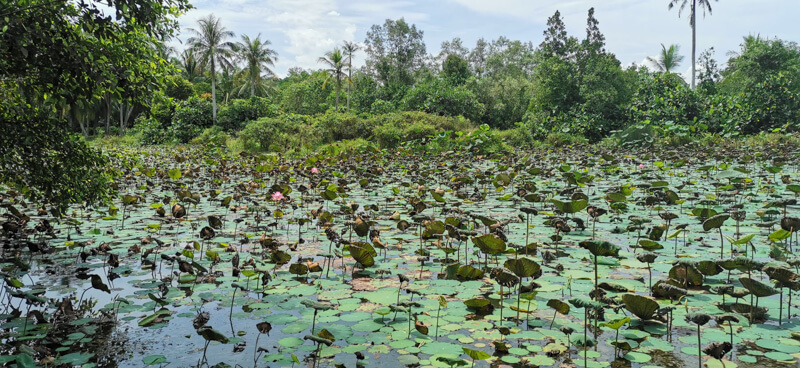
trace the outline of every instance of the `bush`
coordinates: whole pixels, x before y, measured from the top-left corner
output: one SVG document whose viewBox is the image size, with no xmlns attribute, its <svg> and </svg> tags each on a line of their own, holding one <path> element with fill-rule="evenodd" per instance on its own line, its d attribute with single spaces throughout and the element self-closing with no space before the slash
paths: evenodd
<svg viewBox="0 0 800 368">
<path fill-rule="evenodd" d="M 474 125 L 469 121 L 461 117 L 445 117 L 433 115 L 421 112 L 404 112 L 376 116 L 368 120 L 367 125 L 374 126 L 373 134 L 377 142 L 383 147 L 395 147 L 401 142 L 423 138 L 444 131 L 462 131 L 474 129 Z"/>
<path fill-rule="evenodd" d="M 186 100 L 194 95 L 194 89 L 192 83 L 185 79 L 179 75 L 173 75 L 167 77 L 165 83 L 165 87 L 164 92 L 166 96 L 174 99 L 181 100 Z"/>
<path fill-rule="evenodd" d="M 140 136 L 139 143 L 147 145 L 163 144 L 166 140 L 166 133 L 159 122 L 158 122 L 151 117 L 146 117 L 141 115 L 134 120 L 133 134 Z"/>
<path fill-rule="evenodd" d="M 376 120 L 362 118 L 350 113 L 339 113 L 331 111 L 323 115 L 320 115 L 314 118 L 312 124 L 313 128 L 317 133 L 322 143 L 331 143 L 336 141 L 357 139 L 358 138 L 369 138 L 372 134 L 373 125 Z"/>
<path fill-rule="evenodd" d="M 160 94 L 157 94 L 151 106 L 150 115 L 153 118 L 155 122 L 159 123 L 161 128 L 165 130 L 170 127 L 178 104 L 172 99 Z"/>
<path fill-rule="evenodd" d="M 218 111 L 217 124 L 223 129 L 227 131 L 237 131 L 243 128 L 246 123 L 264 117 L 275 117 L 279 114 L 277 106 L 270 104 L 269 100 L 265 98 L 256 97 L 252 97 L 248 99 L 236 99 L 224 106 Z"/>
<path fill-rule="evenodd" d="M 202 133 L 190 141 L 192 144 L 212 146 L 220 147 L 225 146 L 227 141 L 231 137 L 223 131 L 221 127 L 217 126 L 213 126 L 202 131 Z"/>
<path fill-rule="evenodd" d="M 203 129 L 213 126 L 212 108 L 211 101 L 199 98 L 193 97 L 180 103 L 176 109 L 170 129 L 170 135 L 181 143 L 186 143 L 201 133 Z"/>
<path fill-rule="evenodd" d="M 387 114 L 392 113 L 397 111 L 396 106 L 392 102 L 380 99 L 373 102 L 370 108 L 370 113 L 378 115 L 383 114 Z"/>
<path fill-rule="evenodd" d="M 440 79 L 432 79 L 422 83 L 407 92 L 401 103 L 402 109 L 407 110 L 428 112 L 426 113 L 447 116 L 462 116 L 473 121 L 480 121 L 485 111 L 485 106 L 479 102 L 475 94 L 470 90 L 463 86 L 453 86 Z"/>
<path fill-rule="evenodd" d="M 240 141 L 244 149 L 250 151 L 258 151 L 262 152 L 271 151 L 282 151 L 295 150 L 318 142 L 314 135 L 308 133 L 312 131 L 308 123 L 309 119 L 307 116 L 290 114 L 281 116 L 276 118 L 261 118 L 255 121 L 249 122 L 239 134 Z"/>
</svg>

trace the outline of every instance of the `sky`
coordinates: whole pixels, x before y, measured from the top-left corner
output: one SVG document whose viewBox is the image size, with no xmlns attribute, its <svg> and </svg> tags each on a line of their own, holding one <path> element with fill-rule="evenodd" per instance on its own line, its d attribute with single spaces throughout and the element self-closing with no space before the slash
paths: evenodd
<svg viewBox="0 0 800 368">
<path fill-rule="evenodd" d="M 557 9 L 562 13 L 569 34 L 583 39 L 588 8 L 594 7 L 601 31 L 606 36 L 606 49 L 615 54 L 624 66 L 645 63 L 648 56 L 656 56 L 662 45 L 678 44 L 686 60 L 679 68 L 689 74 L 691 60 L 691 32 L 688 9 L 679 15 L 677 9 L 668 10 L 669 0 L 265 0 L 196 0 L 191 2 L 195 8 L 179 18 L 182 29 L 195 27 L 198 19 L 214 13 L 227 29 L 236 33 L 235 42 L 244 33 L 252 38 L 258 35 L 272 42 L 272 47 L 279 55 L 274 70 L 278 76 L 284 77 L 290 68 L 320 69 L 317 59 L 346 40 L 363 43 L 371 26 L 384 23 L 386 19 L 404 19 L 423 31 L 428 54 L 437 55 L 442 42 L 458 37 L 471 49 L 479 38 L 490 40 L 503 36 L 513 40 L 529 41 L 536 45 L 541 43 L 547 20 Z M 800 29 L 796 23 L 800 10 L 800 0 L 711 0 L 712 14 L 698 14 L 697 29 L 697 55 L 709 47 L 715 47 L 715 57 L 721 65 L 727 60 L 727 51 L 738 50 L 743 37 L 751 34 L 800 42 Z M 354 60 L 355 65 L 363 65 L 365 56 L 362 51 Z M 185 39 L 189 33 L 184 30 L 179 38 Z M 177 44 L 179 51 L 185 45 Z"/>
</svg>

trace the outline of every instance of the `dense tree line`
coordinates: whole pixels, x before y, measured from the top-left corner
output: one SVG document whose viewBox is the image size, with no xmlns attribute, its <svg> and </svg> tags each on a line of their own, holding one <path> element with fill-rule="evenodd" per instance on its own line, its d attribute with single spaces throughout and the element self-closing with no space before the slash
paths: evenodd
<svg viewBox="0 0 800 368">
<path fill-rule="evenodd" d="M 691 85 L 674 73 L 683 61 L 678 45 L 661 45 L 661 53 L 652 59 L 653 69 L 623 65 L 607 47 L 593 8 L 588 10 L 585 33 L 579 37 L 569 34 L 559 11 L 551 16 L 539 44 L 500 37 L 494 40 L 479 39 L 471 49 L 458 38 L 442 43 L 439 54 L 429 54 L 422 30 L 400 18 L 372 26 L 363 43 L 345 42 L 321 56 L 315 69 L 293 68 L 281 79 L 271 71 L 279 55 L 262 36 L 236 35 L 226 27 L 223 20 L 210 15 L 185 32 L 191 36 L 181 53 L 167 46 L 178 32 L 176 18 L 190 6 L 186 0 L 110 1 L 112 13 L 94 2 L 23 0 L 0 7 L 0 33 L 0 93 L 4 97 L 0 105 L 4 133 L 2 170 L 5 184 L 21 188 L 54 187 L 57 180 L 80 180 L 101 185 L 106 179 L 95 171 L 90 178 L 68 171 L 41 186 L 41 171 L 20 169 L 42 155 L 42 148 L 55 147 L 85 161 L 71 163 L 61 156 L 62 167 L 85 167 L 104 159 L 72 135 L 117 134 L 133 131 L 144 143 L 187 142 L 209 130 L 247 137 L 249 146 L 267 150 L 276 140 L 258 138 L 259 132 L 283 138 L 309 127 L 319 134 L 310 144 L 360 138 L 396 143 L 398 135 L 419 136 L 419 132 L 483 126 L 500 130 L 513 130 L 518 138 L 542 139 L 554 133 L 568 133 L 596 142 L 608 137 L 642 142 L 655 135 L 685 135 L 705 132 L 730 136 L 768 131 L 796 131 L 800 115 L 800 47 L 794 42 L 755 36 L 745 36 L 740 49 L 731 52 L 723 70 L 708 49 L 695 61 L 693 31 Z M 671 0 L 668 5 L 690 10 L 690 25 L 694 29 L 696 10 L 711 13 L 710 0 Z M 56 195 L 59 199 L 82 200 L 94 197 L 73 188 Z M 354 67 L 353 57 L 359 53 L 366 54 L 366 65 Z M 40 197 L 47 191 L 31 191 L 31 197 Z"/>
</svg>

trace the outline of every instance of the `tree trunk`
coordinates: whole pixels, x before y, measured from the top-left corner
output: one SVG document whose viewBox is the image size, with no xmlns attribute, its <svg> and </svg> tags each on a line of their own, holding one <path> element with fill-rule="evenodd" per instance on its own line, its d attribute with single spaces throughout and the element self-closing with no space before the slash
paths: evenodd
<svg viewBox="0 0 800 368">
<path fill-rule="evenodd" d="M 255 88 L 256 80 L 257 80 L 254 76 L 251 81 L 250 92 L 250 96 L 251 98 L 255 97 Z"/>
<path fill-rule="evenodd" d="M 347 110 L 349 113 L 350 109 L 350 103 L 352 84 L 352 54 L 351 54 L 349 59 L 348 74 L 348 79 L 347 104 Z"/>
<path fill-rule="evenodd" d="M 106 123 L 105 132 L 107 136 L 109 133 L 110 127 L 111 107 L 110 95 L 106 94 L 105 98 L 106 108 Z"/>
<path fill-rule="evenodd" d="M 211 68 L 212 102 L 212 120 L 216 125 L 216 113 L 217 109 L 216 100 L 216 93 L 215 89 L 216 85 L 215 81 L 216 77 L 215 70 L 215 64 L 213 58 L 213 54 L 212 56 L 211 64 Z"/>
<path fill-rule="evenodd" d="M 691 74 L 692 72 L 691 81 L 691 87 L 693 91 L 695 88 L 696 62 L 696 56 L 695 58 L 696 50 L 696 0 L 693 0 L 692 3 L 691 13 L 692 21 L 691 19 L 692 37 L 692 59 Z"/>
</svg>

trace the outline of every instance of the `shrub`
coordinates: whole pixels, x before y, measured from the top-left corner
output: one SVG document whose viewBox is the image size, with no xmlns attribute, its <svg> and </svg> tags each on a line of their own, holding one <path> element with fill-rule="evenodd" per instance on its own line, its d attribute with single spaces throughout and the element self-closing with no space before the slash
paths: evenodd
<svg viewBox="0 0 800 368">
<path fill-rule="evenodd" d="M 409 90 L 401 102 L 402 109 L 407 110 L 421 111 L 433 114 L 447 116 L 463 116 L 472 121 L 480 121 L 485 111 L 485 106 L 479 102 L 475 94 L 470 90 L 463 86 L 453 86 L 440 79 L 433 79 L 424 82 Z"/>
<path fill-rule="evenodd" d="M 221 127 L 217 126 L 213 126 L 202 131 L 202 133 L 190 141 L 192 144 L 221 147 L 225 146 L 227 141 L 231 137 L 223 131 Z"/>
<path fill-rule="evenodd" d="M 368 125 L 375 126 L 373 130 L 373 134 L 377 142 L 383 147 L 395 147 L 401 142 L 418 139 L 444 131 L 461 131 L 473 129 L 474 125 L 469 121 L 461 117 L 443 117 L 420 112 L 405 112 L 382 115 L 379 115 L 369 119 Z"/>
<path fill-rule="evenodd" d="M 151 106 L 150 115 L 154 120 L 155 122 L 159 123 L 162 129 L 168 129 L 172 122 L 178 104 L 172 99 L 159 94 L 155 97 Z"/>
<path fill-rule="evenodd" d="M 309 117 L 302 115 L 289 114 L 274 118 L 267 117 L 258 119 L 247 124 L 243 130 L 239 133 L 239 139 L 244 149 L 250 151 L 261 151 L 261 152 L 282 150 L 297 150 L 307 145 L 314 144 L 318 141 L 313 134 L 308 134 L 313 130 L 308 126 Z"/>
<path fill-rule="evenodd" d="M 350 140 L 360 138 L 369 138 L 372 134 L 373 125 L 376 120 L 362 118 L 351 113 L 339 113 L 331 111 L 325 114 L 317 116 L 313 120 L 312 125 L 323 143 L 329 143 L 344 140 Z"/>
<path fill-rule="evenodd" d="M 185 100 L 189 98 L 194 95 L 194 91 L 192 83 L 185 79 L 179 75 L 174 75 L 166 77 L 165 86 L 164 92 L 167 97 L 173 98 L 179 100 Z"/>
<path fill-rule="evenodd" d="M 212 106 L 210 101 L 199 98 L 193 97 L 180 103 L 176 109 L 170 129 L 170 135 L 181 143 L 186 143 L 199 134 L 204 129 L 213 126 Z"/>
<path fill-rule="evenodd" d="M 248 99 L 237 99 L 224 106 L 219 110 L 217 124 L 223 129 L 227 131 L 236 131 L 242 129 L 246 122 L 256 120 L 262 117 L 274 117 L 279 114 L 277 106 L 270 104 L 269 99 L 257 97 L 252 97 Z"/>
<path fill-rule="evenodd" d="M 370 108 L 370 113 L 378 115 L 383 114 L 387 114 L 392 113 L 397 111 L 396 106 L 392 102 L 380 99 L 373 102 Z"/>
<path fill-rule="evenodd" d="M 152 145 L 164 143 L 166 140 L 165 130 L 162 128 L 160 123 L 156 121 L 151 117 L 146 117 L 141 115 L 134 120 L 133 134 L 140 136 L 139 143 L 147 145 Z"/>
</svg>

